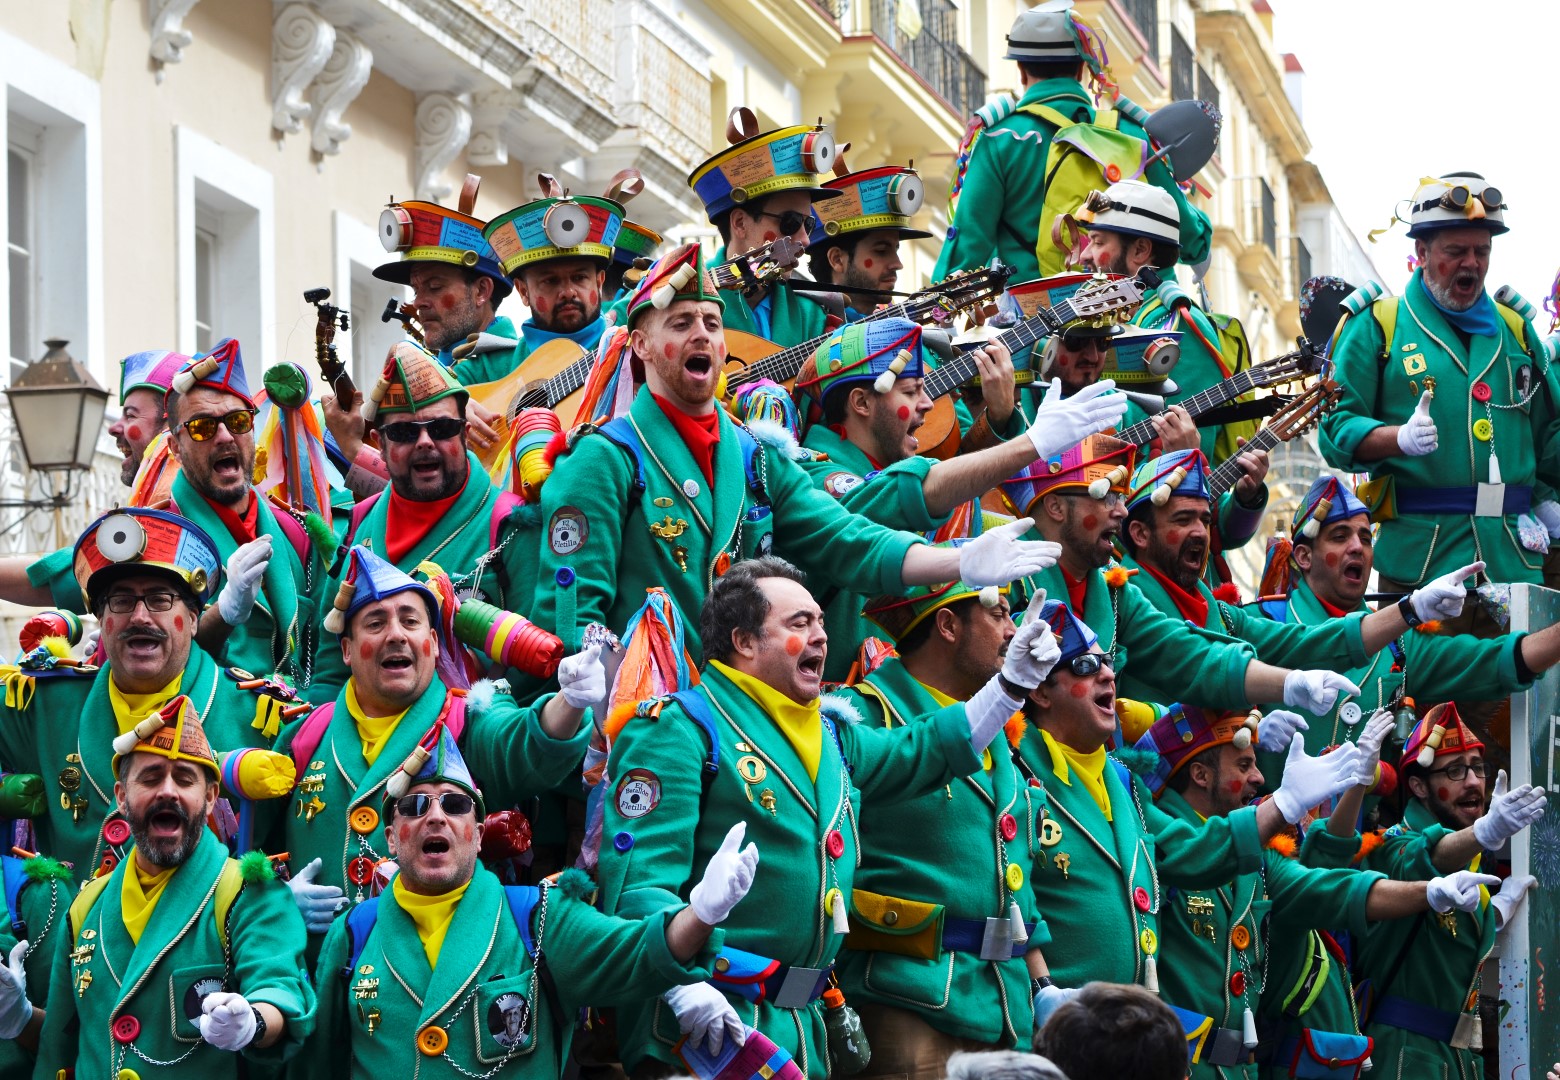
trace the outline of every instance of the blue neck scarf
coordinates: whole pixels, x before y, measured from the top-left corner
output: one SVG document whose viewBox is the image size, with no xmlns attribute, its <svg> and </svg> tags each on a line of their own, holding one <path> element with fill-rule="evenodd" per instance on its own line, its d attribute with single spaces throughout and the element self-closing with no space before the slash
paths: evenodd
<svg viewBox="0 0 1560 1080">
<path fill-rule="evenodd" d="M 599 341 L 605 329 L 604 316 L 598 314 L 598 318 L 573 332 L 566 333 L 549 331 L 540 327 L 531 319 L 527 319 L 520 327 L 526 341 L 534 349 L 555 339 L 567 339 L 588 350 L 594 348 Z"/>
<path fill-rule="evenodd" d="M 1423 281 L 1422 271 L 1416 271 L 1416 281 L 1423 294 L 1450 325 L 1471 336 L 1498 336 L 1500 321 L 1494 302 L 1487 293 L 1482 293 L 1477 301 L 1467 311 L 1452 311 L 1440 304 Z"/>
</svg>

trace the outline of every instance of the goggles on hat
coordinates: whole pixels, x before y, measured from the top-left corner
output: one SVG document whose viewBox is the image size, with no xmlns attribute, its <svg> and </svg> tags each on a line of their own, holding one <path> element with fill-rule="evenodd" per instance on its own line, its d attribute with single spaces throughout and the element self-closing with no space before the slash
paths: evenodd
<svg viewBox="0 0 1560 1080">
<path fill-rule="evenodd" d="M 388 441 L 404 444 L 415 444 L 425 431 L 434 442 L 451 440 L 461 433 L 465 426 L 465 421 L 449 416 L 422 421 L 400 421 L 384 425 L 379 430 Z"/>
<path fill-rule="evenodd" d="M 790 210 L 778 214 L 763 210 L 755 212 L 755 216 L 771 218 L 775 220 L 782 236 L 792 236 L 810 224 L 812 217 L 811 211 L 806 213 Z"/>
<path fill-rule="evenodd" d="M 475 805 L 474 799 L 470 795 L 460 792 L 445 792 L 437 796 L 426 793 L 416 793 L 403 796 L 394 803 L 397 815 L 409 818 L 420 818 L 427 814 L 436 800 L 447 817 L 460 817 L 473 812 Z"/>
<path fill-rule="evenodd" d="M 1456 185 L 1441 194 L 1439 198 L 1431 202 L 1421 203 L 1413 209 L 1417 212 L 1436 206 L 1453 211 L 1464 211 L 1472 198 L 1477 198 L 1487 210 L 1498 210 L 1506 208 L 1503 199 L 1503 193 L 1497 187 L 1487 186 L 1475 196 L 1467 185 Z"/>
<path fill-rule="evenodd" d="M 1066 662 L 1067 669 L 1076 677 L 1089 677 L 1095 675 L 1103 668 L 1113 668 L 1110 658 L 1102 653 L 1083 653 Z"/>
<path fill-rule="evenodd" d="M 218 425 L 225 426 L 232 435 L 240 435 L 252 431 L 256 412 L 250 409 L 241 409 L 219 416 L 197 416 L 180 424 L 187 430 L 192 440 L 199 442 L 207 441 L 215 437 Z"/>
</svg>

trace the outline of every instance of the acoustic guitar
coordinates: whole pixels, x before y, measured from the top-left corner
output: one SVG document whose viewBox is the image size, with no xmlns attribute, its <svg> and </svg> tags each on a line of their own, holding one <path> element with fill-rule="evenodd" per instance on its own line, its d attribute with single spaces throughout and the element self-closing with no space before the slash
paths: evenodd
<svg viewBox="0 0 1560 1080">
<path fill-rule="evenodd" d="M 1332 379 L 1323 377 L 1312 386 L 1282 407 L 1249 439 L 1242 450 L 1269 450 L 1301 435 L 1317 424 L 1324 415 L 1334 407 L 1341 396 L 1341 388 Z M 1237 461 L 1238 453 L 1220 462 L 1208 477 L 1209 490 L 1215 502 L 1238 482 L 1244 474 Z"/>
</svg>

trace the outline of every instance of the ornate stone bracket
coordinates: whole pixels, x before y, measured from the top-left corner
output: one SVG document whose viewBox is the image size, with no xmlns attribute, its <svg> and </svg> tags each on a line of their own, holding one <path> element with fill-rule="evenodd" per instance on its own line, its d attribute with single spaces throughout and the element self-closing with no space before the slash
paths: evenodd
<svg viewBox="0 0 1560 1080">
<path fill-rule="evenodd" d="M 347 32 L 338 30 L 335 36 L 334 48 L 313 86 L 312 149 L 321 156 L 339 154 L 342 145 L 351 135 L 351 125 L 342 120 L 343 114 L 367 84 L 372 70 L 373 52 L 360 40 Z"/>
<path fill-rule="evenodd" d="M 415 116 L 415 194 L 418 199 L 436 202 L 451 192 L 453 186 L 441 179 L 442 173 L 456 158 L 466 146 L 472 131 L 472 112 L 467 98 L 443 92 L 431 92 L 419 96 Z"/>
<path fill-rule="evenodd" d="M 471 137 L 467 150 L 468 161 L 471 165 L 487 167 L 508 165 L 510 145 L 502 127 L 512 112 L 520 107 L 520 96 L 512 90 L 496 89 L 476 93 L 473 97 L 472 117 L 473 121 Z"/>
<path fill-rule="evenodd" d="M 183 28 L 182 21 L 199 0 L 148 0 L 148 9 L 151 26 L 149 49 L 150 56 L 155 65 L 155 78 L 160 83 L 163 79 L 165 66 L 182 61 L 182 50 L 192 43 L 192 34 Z"/>
<path fill-rule="evenodd" d="M 278 9 L 274 16 L 272 46 L 272 127 L 283 134 L 296 134 L 301 130 L 303 121 L 312 113 L 312 106 L 304 97 L 309 85 L 326 66 L 335 45 L 336 29 L 306 4 L 295 2 Z"/>
</svg>

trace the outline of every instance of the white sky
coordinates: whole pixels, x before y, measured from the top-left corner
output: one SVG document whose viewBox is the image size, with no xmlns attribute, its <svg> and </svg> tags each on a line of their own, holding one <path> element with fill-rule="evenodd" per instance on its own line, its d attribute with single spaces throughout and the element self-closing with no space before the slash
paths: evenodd
<svg viewBox="0 0 1560 1080">
<path fill-rule="evenodd" d="M 1560 3 L 1547 0 L 1270 0 L 1275 12 L 1274 35 L 1279 51 L 1295 53 L 1306 70 L 1301 115 L 1313 145 L 1310 158 L 1321 170 L 1337 205 L 1394 292 L 1407 281 L 1406 257 L 1412 249 L 1402 224 L 1371 246 L 1365 233 L 1387 224 L 1396 203 L 1411 196 L 1420 177 L 1467 169 L 1481 174 L 1505 193 L 1508 234 L 1496 239 L 1486 288 L 1509 284 L 1538 308 L 1537 329 L 1547 335 L 1550 321 L 1541 309 L 1560 262 Z"/>
</svg>

